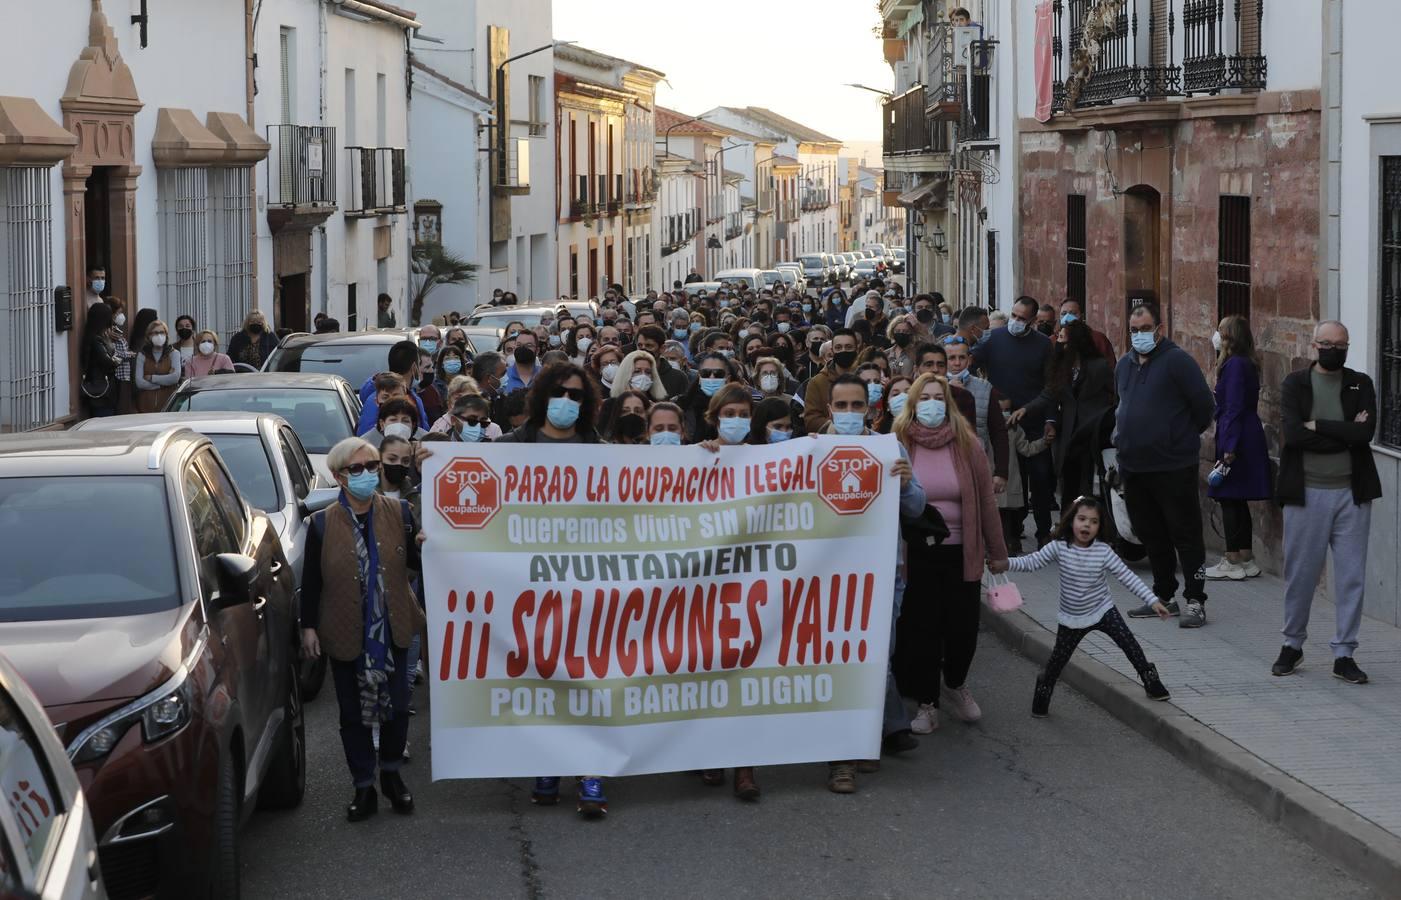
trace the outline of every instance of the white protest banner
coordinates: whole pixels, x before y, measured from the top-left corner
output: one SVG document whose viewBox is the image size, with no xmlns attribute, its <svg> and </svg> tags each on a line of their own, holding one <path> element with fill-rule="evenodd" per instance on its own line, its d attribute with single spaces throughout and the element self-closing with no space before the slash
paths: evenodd
<svg viewBox="0 0 1401 900">
<path fill-rule="evenodd" d="M 604 445 L 435 444 L 423 471 L 424 565 L 428 614 L 434 779 L 572 774 L 611 775 L 878 757 L 898 535 L 898 446 L 891 436 L 802 439 L 765 447 L 664 448 Z"/>
</svg>

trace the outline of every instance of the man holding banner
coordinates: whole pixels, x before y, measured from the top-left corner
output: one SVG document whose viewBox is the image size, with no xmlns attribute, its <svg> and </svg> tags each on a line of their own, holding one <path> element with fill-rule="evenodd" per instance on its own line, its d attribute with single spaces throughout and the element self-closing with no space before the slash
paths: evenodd
<svg viewBox="0 0 1401 900">
<path fill-rule="evenodd" d="M 615 775 L 879 757 L 896 572 L 887 553 L 898 541 L 899 509 L 925 506 L 896 440 L 889 437 L 820 436 L 814 440 L 708 452 L 696 446 L 669 450 L 581 444 L 564 457 L 550 447 L 458 445 L 429 459 L 424 468 L 427 603 L 436 671 L 431 673 L 434 778 L 515 777 L 570 770 Z"/>
</svg>

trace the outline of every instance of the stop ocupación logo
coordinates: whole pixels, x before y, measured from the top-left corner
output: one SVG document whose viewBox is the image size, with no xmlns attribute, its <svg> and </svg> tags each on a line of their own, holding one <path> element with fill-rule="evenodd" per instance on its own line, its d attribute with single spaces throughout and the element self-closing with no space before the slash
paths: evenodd
<svg viewBox="0 0 1401 900">
<path fill-rule="evenodd" d="M 490 521 L 501 507 L 501 481 L 498 475 L 479 458 L 456 458 L 443 469 L 435 479 L 435 497 L 438 511 L 456 529 L 480 529 Z"/>
<path fill-rule="evenodd" d="M 882 487 L 883 468 L 879 460 L 864 448 L 852 446 L 834 448 L 819 464 L 819 493 L 825 504 L 839 515 L 853 515 L 863 513 L 879 495 Z"/>
</svg>

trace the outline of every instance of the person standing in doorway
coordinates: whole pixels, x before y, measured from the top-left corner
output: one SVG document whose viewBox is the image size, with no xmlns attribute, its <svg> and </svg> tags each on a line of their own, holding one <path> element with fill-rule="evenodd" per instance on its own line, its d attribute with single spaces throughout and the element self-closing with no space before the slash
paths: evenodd
<svg viewBox="0 0 1401 900">
<path fill-rule="evenodd" d="M 1200 435 L 1210 425 L 1215 409 L 1213 396 L 1195 359 L 1161 334 L 1161 320 L 1156 306 L 1141 303 L 1133 308 L 1129 321 L 1132 349 L 1115 368 L 1118 402 L 1113 440 L 1123 481 L 1125 501 L 1135 532 L 1147 550 L 1152 568 L 1154 593 L 1174 616 L 1178 614 L 1176 569 L 1180 560 L 1187 609 L 1181 612 L 1180 627 L 1191 628 L 1206 625 L 1203 526 L 1198 492 Z M 1159 614 L 1146 604 L 1129 612 L 1131 618 L 1149 618 Z"/>
<path fill-rule="evenodd" d="M 397 328 L 397 321 L 396 316 L 392 308 L 393 299 L 388 293 L 380 293 L 377 298 L 378 313 L 377 318 L 377 328 Z"/>
<path fill-rule="evenodd" d="M 1269 499 L 1271 495 L 1268 452 L 1263 427 L 1258 414 L 1259 386 L 1259 365 L 1249 324 L 1243 316 L 1233 315 L 1222 319 L 1213 338 L 1213 345 L 1218 352 L 1216 396 L 1216 450 L 1218 465 L 1229 470 L 1220 481 L 1209 485 L 1208 494 L 1221 508 L 1225 553 L 1224 559 L 1204 572 L 1209 580 L 1241 580 L 1259 575 L 1261 570 L 1253 559 L 1253 532 L 1249 501 Z"/>
<path fill-rule="evenodd" d="M 97 303 L 104 301 L 104 293 L 107 287 L 106 269 L 102 267 L 91 267 L 87 274 L 88 278 L 84 293 L 85 299 L 85 308 L 89 309 Z"/>
<path fill-rule="evenodd" d="M 1302 659 L 1312 601 L 1330 548 L 1333 560 L 1336 631 L 1332 643 L 1335 677 L 1356 685 L 1369 680 L 1354 660 L 1363 609 L 1372 501 L 1382 496 L 1380 481 L 1370 447 L 1376 426 L 1376 393 L 1370 377 L 1345 366 L 1350 334 L 1339 321 L 1324 321 L 1315 328 L 1313 346 L 1317 361 L 1308 368 L 1290 374 L 1283 382 L 1280 399 L 1283 437 L 1277 495 L 1284 508 L 1285 598 L 1284 644 L 1271 672 L 1278 676 L 1293 674 Z"/>
</svg>

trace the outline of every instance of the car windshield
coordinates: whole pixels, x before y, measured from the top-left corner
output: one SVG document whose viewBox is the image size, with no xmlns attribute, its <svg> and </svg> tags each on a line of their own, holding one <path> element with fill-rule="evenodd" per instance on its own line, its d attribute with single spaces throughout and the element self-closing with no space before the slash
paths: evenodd
<svg viewBox="0 0 1401 900">
<path fill-rule="evenodd" d="M 539 311 L 524 313 L 516 308 L 510 306 L 481 312 L 474 312 L 468 321 L 468 325 L 489 325 L 503 330 L 511 321 L 521 322 L 530 327 L 540 324 L 543 314 Z"/>
<path fill-rule="evenodd" d="M 249 504 L 263 511 L 275 511 L 280 507 L 276 476 L 261 437 L 257 435 L 233 434 L 211 434 L 208 435 L 227 465 L 239 490 Z"/>
<path fill-rule="evenodd" d="M 319 373 L 339 375 L 357 388 L 374 375 L 388 369 L 388 354 L 393 342 L 379 343 L 325 343 L 279 348 L 270 359 L 266 371 Z"/>
<path fill-rule="evenodd" d="M 767 284 L 774 284 L 784 281 L 783 276 L 779 273 L 775 271 L 767 271 L 762 274 L 763 281 Z"/>
<path fill-rule="evenodd" d="M 819 267 L 825 264 L 822 256 L 804 256 L 799 258 L 800 262 L 805 266 Z"/>
<path fill-rule="evenodd" d="M 171 407 L 171 411 L 211 412 L 216 411 L 265 412 L 279 415 L 288 421 L 310 454 L 325 454 L 339 441 L 352 435 L 337 391 L 328 389 L 285 389 L 250 387 L 246 389 L 206 390 L 178 394 Z"/>
<path fill-rule="evenodd" d="M 139 615 L 174 608 L 181 602 L 165 483 L 160 475 L 17 477 L 0 479 L 0 532 L 7 536 L 0 544 L 0 621 L 9 622 Z M 57 543 L 70 549 L 56 566 L 54 554 Z"/>
</svg>

